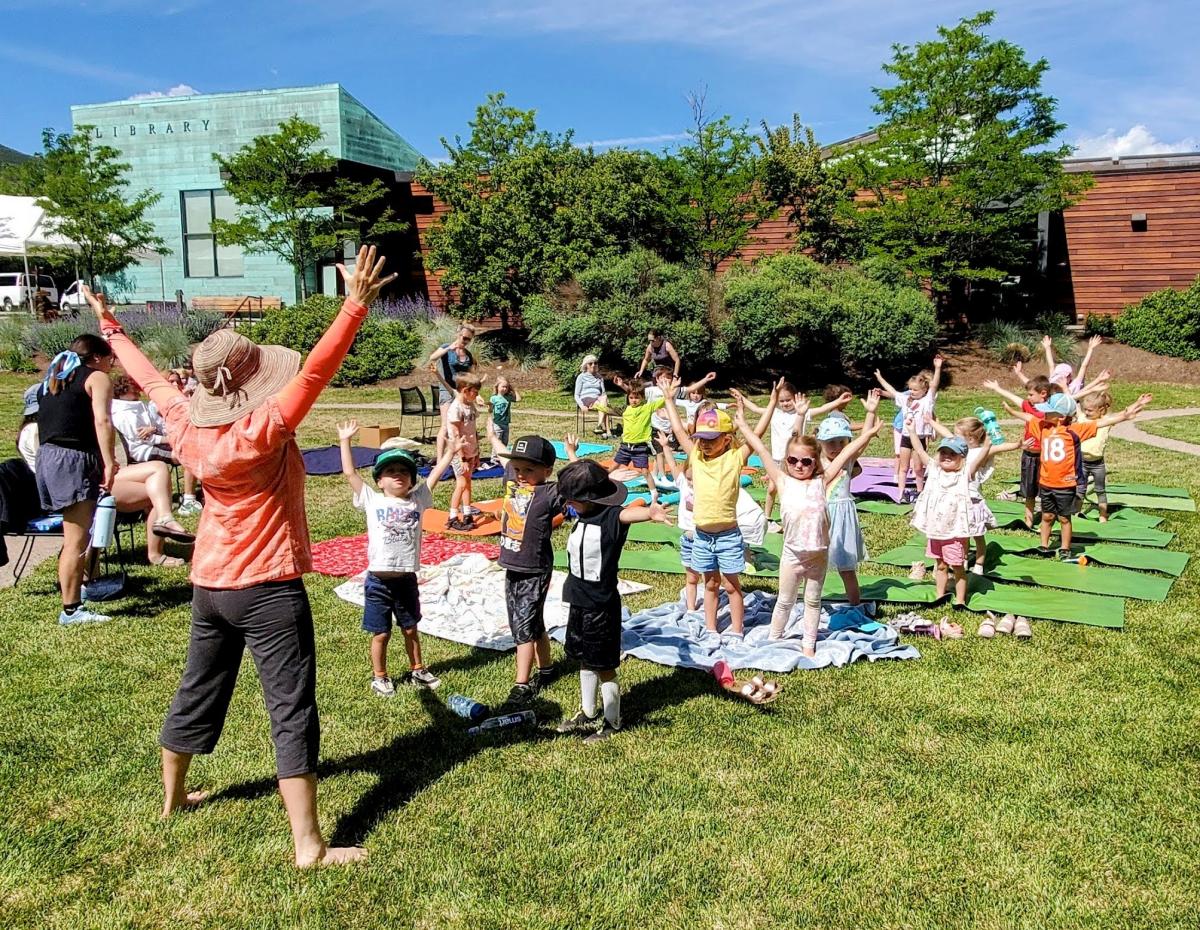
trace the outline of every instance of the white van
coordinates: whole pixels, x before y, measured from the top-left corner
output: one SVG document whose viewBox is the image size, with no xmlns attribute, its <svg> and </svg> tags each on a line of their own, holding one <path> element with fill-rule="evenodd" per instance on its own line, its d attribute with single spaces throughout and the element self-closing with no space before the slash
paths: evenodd
<svg viewBox="0 0 1200 930">
<path fill-rule="evenodd" d="M 80 310 L 87 308 L 87 302 L 81 290 L 84 282 L 76 280 L 69 285 L 62 293 L 59 302 L 60 312 L 64 314 L 77 315 Z"/>
<path fill-rule="evenodd" d="M 22 308 L 29 309 L 31 299 L 39 289 L 44 292 L 52 305 L 58 306 L 58 292 L 54 281 L 50 276 L 19 273 L 0 273 L 0 306 L 5 312 Z"/>
</svg>

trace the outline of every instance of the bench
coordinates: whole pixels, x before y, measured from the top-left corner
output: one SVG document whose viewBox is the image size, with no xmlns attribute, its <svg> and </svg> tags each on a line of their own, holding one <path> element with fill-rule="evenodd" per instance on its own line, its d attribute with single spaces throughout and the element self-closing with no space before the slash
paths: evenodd
<svg viewBox="0 0 1200 930">
<path fill-rule="evenodd" d="M 264 311 L 281 309 L 282 301 L 279 296 L 244 296 L 197 296 L 190 299 L 191 309 L 223 313 L 229 320 L 256 320 L 262 318 Z"/>
</svg>

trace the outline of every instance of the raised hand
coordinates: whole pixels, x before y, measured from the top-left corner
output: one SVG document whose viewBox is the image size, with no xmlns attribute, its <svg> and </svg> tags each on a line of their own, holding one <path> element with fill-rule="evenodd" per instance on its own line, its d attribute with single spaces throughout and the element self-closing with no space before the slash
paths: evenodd
<svg viewBox="0 0 1200 930">
<path fill-rule="evenodd" d="M 1089 339 L 1088 346 L 1089 352 L 1090 352 L 1103 343 L 1103 337 L 1100 335 L 1094 335 Z"/>
<path fill-rule="evenodd" d="M 357 434 L 359 427 L 356 419 L 351 419 L 336 425 L 337 435 L 340 442 L 347 442 Z"/>
<path fill-rule="evenodd" d="M 118 325 L 116 317 L 108 307 L 104 293 L 97 295 L 86 285 L 81 285 L 81 292 L 95 316 L 98 322 L 102 326 L 106 323 Z"/>
<path fill-rule="evenodd" d="M 881 400 L 882 394 L 878 388 L 869 390 L 863 402 L 864 407 L 868 413 L 873 413 L 877 410 Z"/>
<path fill-rule="evenodd" d="M 744 401 L 744 396 L 741 391 L 736 388 L 731 387 L 729 390 L 730 395 L 736 400 L 740 401 Z"/>
<path fill-rule="evenodd" d="M 1023 362 L 1019 359 L 1010 367 L 1013 373 L 1019 376 L 1023 371 Z"/>
<path fill-rule="evenodd" d="M 1043 335 L 1041 342 L 1042 346 L 1046 349 L 1052 348 L 1052 344 L 1053 342 L 1052 337 L 1048 335 Z"/>
<path fill-rule="evenodd" d="M 711 371 L 706 374 L 702 380 L 703 383 L 708 383 L 716 379 L 716 372 Z"/>
<path fill-rule="evenodd" d="M 655 502 L 648 506 L 650 517 L 652 521 L 670 525 L 674 523 L 673 519 L 669 516 L 662 504 Z"/>
<path fill-rule="evenodd" d="M 381 277 L 386 260 L 382 255 L 377 257 L 376 246 L 364 246 L 360 247 L 353 271 L 348 271 L 344 265 L 339 262 L 336 267 L 345 284 L 347 297 L 362 306 L 371 306 L 382 288 L 396 279 L 398 275 L 394 273 L 386 277 Z"/>
<path fill-rule="evenodd" d="M 933 358 L 933 364 L 935 368 L 940 368 L 944 363 L 945 359 L 940 353 L 936 353 Z"/>
<path fill-rule="evenodd" d="M 672 395 L 676 394 L 682 386 L 682 379 L 677 375 L 675 375 L 670 378 L 669 385 L 669 390 Z M 665 380 L 667 376 L 663 375 L 663 379 Z"/>
<path fill-rule="evenodd" d="M 572 433 L 566 433 L 564 440 L 564 445 L 569 454 L 573 454 L 577 452 L 579 445 L 578 437 Z"/>
<path fill-rule="evenodd" d="M 851 402 L 855 398 L 851 392 L 843 392 L 835 401 L 839 409 L 843 408 Z"/>
<path fill-rule="evenodd" d="M 1106 381 L 1111 380 L 1112 374 L 1109 369 L 1103 369 L 1100 373 L 1097 379 L 1099 381 Z"/>
<path fill-rule="evenodd" d="M 736 426 L 743 431 L 748 431 L 749 427 L 745 418 L 745 399 L 739 394 L 736 399 L 734 410 L 733 421 Z"/>
<path fill-rule="evenodd" d="M 990 390 L 997 390 L 999 386 L 998 382 L 993 379 L 983 380 L 982 385 L 983 387 Z"/>
<path fill-rule="evenodd" d="M 664 449 L 668 449 L 670 446 L 670 437 L 664 430 L 658 430 L 656 434 L 659 442 Z M 568 447 L 570 444 L 568 440 Z"/>
<path fill-rule="evenodd" d="M 1149 393 L 1144 393 L 1136 401 L 1127 408 L 1127 412 L 1132 416 L 1137 414 L 1149 404 L 1153 400 L 1153 395 Z"/>
</svg>

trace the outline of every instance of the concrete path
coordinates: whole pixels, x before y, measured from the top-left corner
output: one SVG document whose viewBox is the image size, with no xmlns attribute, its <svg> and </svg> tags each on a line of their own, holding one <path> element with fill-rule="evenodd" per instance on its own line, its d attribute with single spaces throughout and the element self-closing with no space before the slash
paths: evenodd
<svg viewBox="0 0 1200 930">
<path fill-rule="evenodd" d="M 42 562 L 48 559 L 57 557 L 62 544 L 61 538 L 55 537 L 44 537 L 35 539 L 32 551 L 23 577 L 27 578 L 30 573 Z M 5 540 L 10 560 L 8 564 L 0 568 L 0 589 L 13 587 L 14 583 L 13 574 L 14 563 L 19 552 L 24 543 L 23 539 L 8 536 Z"/>
<path fill-rule="evenodd" d="M 1199 407 L 1160 410 L 1148 410 L 1139 415 L 1138 421 L 1121 423 L 1112 428 L 1111 435 L 1128 441 L 1141 443 L 1162 449 L 1200 457 L 1200 445 L 1152 434 L 1139 429 L 1137 423 L 1141 421 L 1192 416 L 1200 416 Z"/>
<path fill-rule="evenodd" d="M 399 415 L 399 405 L 395 403 L 379 402 L 359 404 L 331 403 L 318 403 L 314 405 L 313 410 L 343 410 L 348 411 L 371 410 L 387 410 Z M 556 411 L 519 407 L 514 412 L 524 415 L 540 417 L 575 419 L 577 414 L 573 411 Z M 434 411 L 435 417 L 438 411 Z"/>
</svg>

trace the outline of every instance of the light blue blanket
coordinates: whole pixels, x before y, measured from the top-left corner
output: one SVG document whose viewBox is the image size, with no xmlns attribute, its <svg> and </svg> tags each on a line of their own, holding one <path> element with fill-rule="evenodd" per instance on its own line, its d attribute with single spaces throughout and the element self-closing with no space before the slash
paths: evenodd
<svg viewBox="0 0 1200 930">
<path fill-rule="evenodd" d="M 915 647 L 899 643 L 897 632 L 871 619 L 863 610 L 845 605 L 822 605 L 822 625 L 813 659 L 802 654 L 800 617 L 803 609 L 802 602 L 795 608 L 781 640 L 769 642 L 768 633 L 776 596 L 759 592 L 748 592 L 745 597 L 745 632 L 742 638 L 728 632 L 728 604 L 722 591 L 718 617 L 719 634 L 704 630 L 703 612 L 687 613 L 682 600 L 630 615 L 626 609 L 623 622 L 622 651 L 628 655 L 661 664 L 709 671 L 722 658 L 734 669 L 751 668 L 775 673 L 843 666 L 862 659 L 915 659 L 921 656 Z M 550 633 L 561 642 L 565 639 L 565 627 Z"/>
<path fill-rule="evenodd" d="M 588 442 L 579 442 L 577 450 L 578 456 L 585 456 L 608 453 L 614 448 L 610 445 Z M 565 445 L 562 441 L 555 440 L 550 443 L 554 447 L 558 461 L 565 461 L 568 457 Z"/>
</svg>

